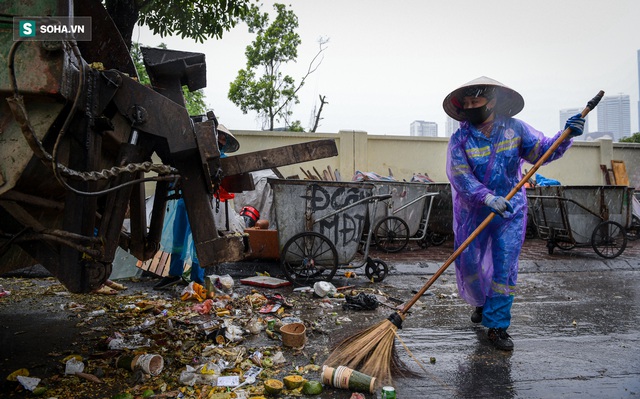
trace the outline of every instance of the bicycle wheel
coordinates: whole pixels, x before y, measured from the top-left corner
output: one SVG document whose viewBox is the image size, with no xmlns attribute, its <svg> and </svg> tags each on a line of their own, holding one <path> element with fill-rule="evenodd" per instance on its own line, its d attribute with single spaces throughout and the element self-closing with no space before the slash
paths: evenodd
<svg viewBox="0 0 640 399">
<path fill-rule="evenodd" d="M 388 265 L 383 261 L 379 259 L 372 259 L 368 258 L 366 263 L 365 272 L 366 277 L 371 281 L 375 282 L 379 282 L 383 281 L 388 274 Z"/>
<path fill-rule="evenodd" d="M 407 223 L 399 217 L 390 216 L 381 220 L 376 226 L 374 230 L 374 236 L 377 246 L 382 250 L 389 253 L 398 252 L 405 248 L 409 240 L 409 229 Z"/>
<path fill-rule="evenodd" d="M 321 234 L 316 232 L 304 232 L 295 235 L 289 239 L 283 248 L 281 263 L 287 279 L 297 285 L 307 285 L 309 282 L 319 280 L 330 281 L 336 273 L 338 266 L 338 255 L 335 246 L 328 238 Z"/>
<path fill-rule="evenodd" d="M 592 234 L 591 243 L 595 252 L 603 258 L 612 259 L 622 254 L 626 247 L 627 243 L 627 236 L 623 227 L 618 222 L 606 221 L 598 224 Z"/>
</svg>

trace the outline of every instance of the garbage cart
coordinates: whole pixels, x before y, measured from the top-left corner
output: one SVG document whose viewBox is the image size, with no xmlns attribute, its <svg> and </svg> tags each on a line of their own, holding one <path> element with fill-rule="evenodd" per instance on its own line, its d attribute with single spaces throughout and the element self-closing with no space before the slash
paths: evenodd
<svg viewBox="0 0 640 399">
<path fill-rule="evenodd" d="M 632 224 L 632 208 L 633 188 L 618 186 L 545 186 L 527 189 L 527 195 L 529 210 L 538 233 L 539 238 L 547 241 L 548 251 L 551 255 L 556 247 L 565 250 L 582 247 L 590 247 L 601 257 L 611 259 L 621 255 L 625 250 L 627 243 L 626 227 Z"/>
<path fill-rule="evenodd" d="M 280 251 L 280 259 L 287 279 L 297 285 L 305 285 L 318 280 L 330 281 L 339 269 L 354 269 L 365 266 L 365 275 L 376 282 L 382 281 L 388 273 L 388 266 L 383 260 L 370 258 L 368 254 L 371 234 L 367 234 L 361 263 L 354 262 L 362 240 L 367 217 L 374 219 L 378 201 L 388 199 L 391 195 L 374 195 L 375 186 L 371 183 L 359 182 L 343 182 L 285 179 L 268 179 L 273 191 L 275 215 L 278 228 L 278 239 Z M 367 215 L 370 210 L 373 214 Z"/>
<path fill-rule="evenodd" d="M 410 240 L 417 241 L 421 247 L 427 248 L 429 237 L 427 228 L 434 200 L 440 192 L 429 192 L 428 184 L 419 182 L 375 181 L 377 194 L 388 194 L 392 197 L 377 204 L 376 218 L 372 220 L 374 241 L 378 248 L 386 252 L 398 252 L 404 249 Z"/>
</svg>

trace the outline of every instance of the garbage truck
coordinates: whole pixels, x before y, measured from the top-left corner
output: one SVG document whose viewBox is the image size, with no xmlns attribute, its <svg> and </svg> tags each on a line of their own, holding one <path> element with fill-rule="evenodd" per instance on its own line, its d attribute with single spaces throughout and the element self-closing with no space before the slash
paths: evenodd
<svg viewBox="0 0 640 399">
<path fill-rule="evenodd" d="M 252 189 L 251 172 L 335 156 L 338 150 L 333 140 L 320 140 L 221 158 L 217 143 L 218 121 L 213 111 L 200 116 L 188 115 L 182 87 L 193 91 L 207 87 L 205 54 L 156 48 L 143 49 L 144 64 L 151 81 L 151 86 L 140 84 L 135 65 L 119 32 L 99 0 L 36 0 L 26 2 L 0 2 L 0 274 L 38 264 L 42 265 L 72 293 L 87 293 L 101 286 L 110 276 L 116 250 L 120 247 L 142 261 L 151 259 L 159 249 L 167 199 L 176 192 L 184 199 L 200 264 L 204 267 L 244 259 L 249 249 L 248 236 L 240 234 L 226 234 L 215 223 L 211 199 L 220 190 L 239 192 Z M 82 40 L 69 29 L 57 30 L 63 36 L 41 41 L 18 30 L 27 19 L 48 18 L 59 25 L 79 17 L 90 17 L 91 40 Z M 155 198 L 149 218 L 145 209 L 145 199 L 152 194 Z M 129 219 L 129 229 L 123 229 L 124 219 Z"/>
</svg>

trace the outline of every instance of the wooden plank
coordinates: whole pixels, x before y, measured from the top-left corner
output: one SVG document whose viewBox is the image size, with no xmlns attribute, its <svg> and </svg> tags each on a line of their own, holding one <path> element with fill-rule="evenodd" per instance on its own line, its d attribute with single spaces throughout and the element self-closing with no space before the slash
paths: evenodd
<svg viewBox="0 0 640 399">
<path fill-rule="evenodd" d="M 274 174 L 280 179 L 284 179 L 284 177 L 277 167 L 272 167 L 271 169 Z"/>
<path fill-rule="evenodd" d="M 616 160 L 611 160 L 612 168 L 615 179 L 615 184 L 619 186 L 629 186 L 629 181 L 625 166 L 624 161 Z"/>
<path fill-rule="evenodd" d="M 336 156 L 338 155 L 337 147 L 335 141 L 330 139 L 317 140 L 304 143 L 252 152 L 219 159 L 220 164 L 225 176 L 267 169 L 275 167 L 301 163 Z"/>
<path fill-rule="evenodd" d="M 306 179 L 312 179 L 312 178 L 306 170 L 304 170 L 301 166 L 300 169 L 303 173 Z"/>
<path fill-rule="evenodd" d="M 328 164 L 327 169 L 331 177 L 332 181 L 336 181 L 337 180 L 333 170 L 332 169 L 330 165 L 329 166 Z"/>
</svg>

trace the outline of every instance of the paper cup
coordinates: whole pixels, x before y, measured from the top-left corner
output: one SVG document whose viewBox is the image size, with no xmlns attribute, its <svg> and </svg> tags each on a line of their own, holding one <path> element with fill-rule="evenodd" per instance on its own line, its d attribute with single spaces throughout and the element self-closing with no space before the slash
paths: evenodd
<svg viewBox="0 0 640 399">
<path fill-rule="evenodd" d="M 283 345 L 289 347 L 297 349 L 304 347 L 306 340 L 306 328 L 303 323 L 291 323 L 285 325 L 280 328 L 280 333 L 281 331 Z"/>
<path fill-rule="evenodd" d="M 116 362 L 116 367 L 132 371 L 139 369 L 148 374 L 155 376 L 159 375 L 163 369 L 164 363 L 162 356 L 155 354 L 143 354 L 139 355 L 127 354 L 119 357 Z"/>
<path fill-rule="evenodd" d="M 154 354 L 145 354 L 139 356 L 136 363 L 135 367 L 139 368 L 146 373 L 156 376 L 160 374 L 162 370 L 164 365 L 164 361 L 161 355 Z"/>
</svg>

